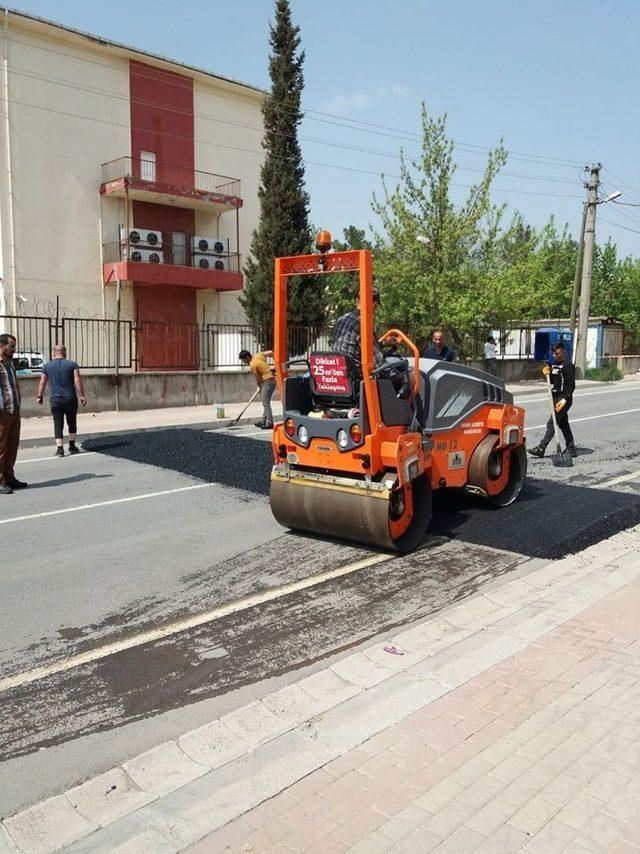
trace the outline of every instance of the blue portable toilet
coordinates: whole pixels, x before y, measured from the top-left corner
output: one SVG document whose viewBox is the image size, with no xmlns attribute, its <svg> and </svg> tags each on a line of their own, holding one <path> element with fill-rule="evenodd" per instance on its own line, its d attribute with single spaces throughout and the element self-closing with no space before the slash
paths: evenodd
<svg viewBox="0 0 640 854">
<path fill-rule="evenodd" d="M 560 329 L 549 327 L 544 327 L 536 330 L 534 344 L 534 359 L 541 362 L 544 361 L 549 362 L 553 361 L 552 350 L 553 346 L 559 342 L 563 344 L 568 355 L 572 359 L 573 349 L 573 336 L 571 330 L 567 328 Z"/>
</svg>

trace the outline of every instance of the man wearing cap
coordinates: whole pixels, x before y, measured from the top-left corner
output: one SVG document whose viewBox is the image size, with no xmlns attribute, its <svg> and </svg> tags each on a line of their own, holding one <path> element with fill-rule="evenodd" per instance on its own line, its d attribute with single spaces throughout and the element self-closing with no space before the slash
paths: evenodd
<svg viewBox="0 0 640 854">
<path fill-rule="evenodd" d="M 359 370 L 361 369 L 361 316 L 359 306 L 350 312 L 340 317 L 336 323 L 333 336 L 333 350 L 353 359 Z M 380 367 L 384 361 L 384 356 L 374 333 L 374 367 Z M 374 288 L 373 293 L 373 302 L 374 314 L 380 304 L 380 292 Z"/>
</svg>

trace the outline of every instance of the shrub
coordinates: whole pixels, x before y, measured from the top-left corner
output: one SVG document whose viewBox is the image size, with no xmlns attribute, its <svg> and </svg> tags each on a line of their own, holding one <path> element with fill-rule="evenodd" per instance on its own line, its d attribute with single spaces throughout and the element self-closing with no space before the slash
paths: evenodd
<svg viewBox="0 0 640 854">
<path fill-rule="evenodd" d="M 585 377 L 588 380 L 603 382 L 617 381 L 623 379 L 623 372 L 613 364 L 609 363 L 597 368 L 586 368 Z"/>
</svg>

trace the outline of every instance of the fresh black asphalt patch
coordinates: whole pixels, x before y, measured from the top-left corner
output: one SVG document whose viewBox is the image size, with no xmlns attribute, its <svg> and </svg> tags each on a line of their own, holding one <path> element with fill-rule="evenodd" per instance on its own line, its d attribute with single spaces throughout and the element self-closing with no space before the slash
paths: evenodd
<svg viewBox="0 0 640 854">
<path fill-rule="evenodd" d="M 633 494 L 534 479 L 529 477 L 518 500 L 507 508 L 497 509 L 452 491 L 436 493 L 430 533 L 540 558 L 557 559 L 607 538 L 628 527 L 640 523 L 640 497 Z M 220 433 L 202 432 L 190 429 L 172 429 L 162 431 L 93 439 L 83 443 L 86 449 L 135 462 L 173 470 L 206 482 L 212 482 L 262 495 L 268 495 L 270 470 L 273 462 L 271 446 L 266 442 Z"/>
</svg>

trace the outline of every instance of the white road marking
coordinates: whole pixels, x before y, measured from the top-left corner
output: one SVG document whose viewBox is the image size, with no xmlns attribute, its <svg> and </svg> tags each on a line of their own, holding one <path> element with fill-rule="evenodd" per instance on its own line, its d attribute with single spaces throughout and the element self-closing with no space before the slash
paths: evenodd
<svg viewBox="0 0 640 854">
<path fill-rule="evenodd" d="M 45 457 L 22 459 L 18 459 L 16 462 L 16 466 L 29 463 L 59 460 L 55 455 L 50 455 Z M 97 452 L 84 451 L 76 455 L 66 453 L 64 459 L 79 459 L 79 458 L 97 454 Z"/>
<path fill-rule="evenodd" d="M 631 391 L 640 389 L 640 385 L 630 385 L 628 386 L 589 392 L 576 392 L 573 398 L 581 398 L 589 396 L 599 396 L 605 394 L 619 393 L 627 391 Z M 514 404 L 517 405 L 528 402 L 535 403 L 535 402 L 548 403 L 548 396 L 545 389 L 534 396 L 524 397 L 520 397 L 514 394 Z"/>
<path fill-rule="evenodd" d="M 606 413 L 598 415 L 590 416 L 579 418 L 571 418 L 570 420 L 571 424 L 593 420 L 640 412 L 640 408 L 635 408 L 633 409 Z M 546 423 L 529 427 L 525 427 L 525 432 L 528 430 L 532 430 L 541 429 L 546 426 Z"/>
<path fill-rule="evenodd" d="M 596 487 L 601 488 L 605 488 L 609 487 L 628 481 L 633 480 L 640 477 L 640 470 L 639 470 L 630 474 L 624 475 L 617 477 L 605 482 L 595 484 Z"/>
<path fill-rule="evenodd" d="M 217 487 L 219 483 L 198 483 L 198 484 L 150 493 L 131 496 L 99 502 L 37 513 L 4 519 L 0 519 L 0 525 L 30 520 L 97 508 L 115 505 L 189 491 Z"/>
<path fill-rule="evenodd" d="M 64 672 L 126 650 L 176 634 L 220 619 L 231 614 L 237 613 L 352 573 L 369 566 L 393 559 L 393 555 L 386 553 L 376 553 L 358 561 L 293 582 L 246 596 L 193 616 L 169 622 L 159 627 L 142 632 L 112 643 L 24 672 L 0 680 L 0 691 L 4 691 L 36 681 L 57 673 Z"/>
</svg>

